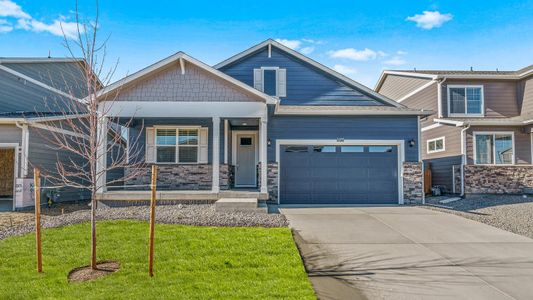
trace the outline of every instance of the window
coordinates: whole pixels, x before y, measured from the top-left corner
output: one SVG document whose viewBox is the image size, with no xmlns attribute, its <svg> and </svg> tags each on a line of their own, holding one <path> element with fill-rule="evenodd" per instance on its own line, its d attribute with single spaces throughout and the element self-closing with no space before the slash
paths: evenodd
<svg viewBox="0 0 533 300">
<path fill-rule="evenodd" d="M 273 69 L 263 69 L 263 92 L 271 96 L 276 96 L 277 94 L 277 70 Z"/>
<path fill-rule="evenodd" d="M 314 146 L 313 149 L 314 153 L 315 152 L 333 153 L 336 152 L 336 147 L 334 146 Z"/>
<path fill-rule="evenodd" d="M 449 85 L 448 88 L 448 102 L 449 112 L 451 116 L 456 115 L 483 115 L 483 90 L 482 86 L 461 86 Z"/>
<path fill-rule="evenodd" d="M 427 153 L 432 153 L 441 152 L 445 150 L 445 137 L 439 137 L 441 138 L 432 139 L 427 141 Z"/>
<path fill-rule="evenodd" d="M 308 146 L 288 146 L 285 148 L 285 152 L 292 153 L 303 153 L 308 152 Z"/>
<path fill-rule="evenodd" d="M 474 138 L 475 164 L 486 164 L 505 165 L 514 164 L 514 134 L 512 133 L 500 132 L 502 133 L 474 133 Z"/>
<path fill-rule="evenodd" d="M 368 149 L 369 152 L 372 153 L 377 153 L 392 152 L 393 150 L 394 149 L 390 146 L 369 146 Z"/>
<path fill-rule="evenodd" d="M 341 146 L 341 153 L 360 153 L 364 152 L 364 146 Z"/>
<path fill-rule="evenodd" d="M 250 137 L 241 137 L 240 140 L 240 145 L 243 146 L 250 146 L 254 145 L 252 143 L 252 138 Z"/>
<path fill-rule="evenodd" d="M 199 150 L 198 147 L 199 143 L 198 136 L 198 129 L 179 129 L 174 128 L 170 129 L 156 129 L 156 162 L 161 163 L 197 163 Z"/>
</svg>

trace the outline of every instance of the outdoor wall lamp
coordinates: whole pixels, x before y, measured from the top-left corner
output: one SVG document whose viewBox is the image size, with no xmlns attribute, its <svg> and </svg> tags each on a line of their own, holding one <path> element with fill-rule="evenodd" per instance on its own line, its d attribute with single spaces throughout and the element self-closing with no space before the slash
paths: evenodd
<svg viewBox="0 0 533 300">
<path fill-rule="evenodd" d="M 416 145 L 416 141 L 413 139 L 412 139 L 408 142 L 410 147 L 414 147 Z"/>
<path fill-rule="evenodd" d="M 271 140 L 270 137 L 267 141 L 267 146 L 271 146 Z"/>
</svg>

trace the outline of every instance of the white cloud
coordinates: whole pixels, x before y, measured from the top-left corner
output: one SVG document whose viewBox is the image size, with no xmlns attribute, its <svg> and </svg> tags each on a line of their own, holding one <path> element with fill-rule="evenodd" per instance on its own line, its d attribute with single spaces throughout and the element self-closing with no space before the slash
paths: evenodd
<svg viewBox="0 0 533 300">
<path fill-rule="evenodd" d="M 352 75 L 357 74 L 357 70 L 354 68 L 347 66 L 339 64 L 337 64 L 333 66 L 333 68 L 334 70 L 345 75 Z"/>
<path fill-rule="evenodd" d="M 311 53 L 315 50 L 315 48 L 311 46 L 307 46 L 309 47 L 304 47 L 300 49 L 300 52 L 303 54 L 307 55 Z"/>
<path fill-rule="evenodd" d="M 302 42 L 299 40 L 280 39 L 276 39 L 276 41 L 294 50 L 298 49 L 301 45 Z"/>
<path fill-rule="evenodd" d="M 333 51 L 329 51 L 328 54 L 331 58 L 344 58 L 359 61 L 365 61 L 376 58 L 378 54 L 373 50 L 366 48 L 363 50 L 359 50 L 352 48 L 345 48 L 347 49 L 342 49 Z"/>
<path fill-rule="evenodd" d="M 396 52 L 398 56 L 399 55 L 407 55 L 408 53 L 408 52 L 400 50 Z"/>
<path fill-rule="evenodd" d="M 429 30 L 433 28 L 440 27 L 446 22 L 451 20 L 454 16 L 451 14 L 442 14 L 438 11 L 424 11 L 423 14 L 416 14 L 413 16 L 407 17 L 406 20 L 416 22 L 418 27 Z"/>
<path fill-rule="evenodd" d="M 389 65 L 400 66 L 398 65 L 403 65 L 407 63 L 405 60 L 398 56 L 395 56 L 389 60 L 383 62 L 383 64 Z"/>
<path fill-rule="evenodd" d="M 20 6 L 10 0 L 0 0 L 0 16 L 9 17 L 17 19 L 16 26 L 15 28 L 18 29 L 36 32 L 47 32 L 57 36 L 65 36 L 72 39 L 76 38 L 77 32 L 77 24 L 74 22 L 68 22 L 65 17 L 61 16 L 48 24 L 44 22 L 36 20 L 30 15 L 22 10 Z M 8 32 L 14 29 L 11 25 L 7 23 L 0 23 L 0 32 Z M 79 30 L 83 32 L 83 27 Z"/>
<path fill-rule="evenodd" d="M 30 15 L 23 11 L 21 7 L 15 3 L 10 0 L 0 0 L 0 16 L 3 17 L 10 17 L 19 18 L 30 19 L 31 17 Z"/>
<path fill-rule="evenodd" d="M 377 51 L 378 55 L 382 57 L 385 57 L 389 55 L 389 54 L 383 51 Z"/>
<path fill-rule="evenodd" d="M 9 32 L 13 30 L 13 27 L 11 25 L 7 20 L 1 19 L 0 20 L 0 33 L 4 33 Z"/>
<path fill-rule="evenodd" d="M 311 39 L 304 39 L 306 38 L 302 39 L 302 41 L 307 43 L 314 44 L 323 44 L 323 41 Z"/>
</svg>

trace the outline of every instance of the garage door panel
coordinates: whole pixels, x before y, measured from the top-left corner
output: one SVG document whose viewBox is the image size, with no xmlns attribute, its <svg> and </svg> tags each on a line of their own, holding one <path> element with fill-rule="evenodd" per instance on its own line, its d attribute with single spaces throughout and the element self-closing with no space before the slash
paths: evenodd
<svg viewBox="0 0 533 300">
<path fill-rule="evenodd" d="M 307 145 L 308 152 L 285 152 L 283 146 L 280 153 L 280 203 L 285 204 L 337 204 L 398 203 L 398 155 L 396 146 L 378 146 L 374 147 L 362 146 L 357 148 L 359 152 L 341 152 L 340 147 L 333 148 L 335 152 L 317 152 L 312 149 L 325 149 L 311 145 Z M 369 152 L 371 147 L 373 151 L 393 150 L 388 152 Z M 331 145 L 328 150 L 333 150 Z"/>
</svg>

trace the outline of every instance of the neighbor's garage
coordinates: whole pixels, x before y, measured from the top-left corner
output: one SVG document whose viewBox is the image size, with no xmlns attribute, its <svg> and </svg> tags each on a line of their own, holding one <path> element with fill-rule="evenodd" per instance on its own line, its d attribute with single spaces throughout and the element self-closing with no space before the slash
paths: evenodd
<svg viewBox="0 0 533 300">
<path fill-rule="evenodd" d="M 398 204 L 398 146 L 378 145 L 374 146 L 364 145 L 338 146 L 330 145 L 282 145 L 280 149 L 280 204 Z"/>
</svg>

